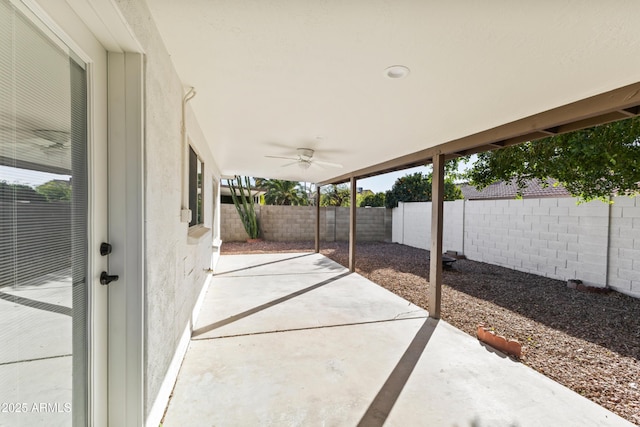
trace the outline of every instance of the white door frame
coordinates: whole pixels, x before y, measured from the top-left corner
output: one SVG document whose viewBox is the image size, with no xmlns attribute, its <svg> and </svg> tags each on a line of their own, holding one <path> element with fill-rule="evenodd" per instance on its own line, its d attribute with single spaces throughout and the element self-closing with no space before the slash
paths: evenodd
<svg viewBox="0 0 640 427">
<path fill-rule="evenodd" d="M 144 425 L 144 287 L 144 146 L 143 123 L 143 55 L 135 53 L 112 53 L 108 54 L 109 118 L 109 238 L 114 248 L 109 260 L 110 273 L 119 275 L 121 279 L 109 285 L 109 426 L 137 425 Z"/>
</svg>

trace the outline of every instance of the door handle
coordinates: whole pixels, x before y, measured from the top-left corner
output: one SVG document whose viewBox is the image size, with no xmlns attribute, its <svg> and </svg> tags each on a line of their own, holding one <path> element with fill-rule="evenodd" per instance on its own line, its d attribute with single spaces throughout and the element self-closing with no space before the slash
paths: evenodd
<svg viewBox="0 0 640 427">
<path fill-rule="evenodd" d="M 102 271 L 100 277 L 100 283 L 103 285 L 107 285 L 113 281 L 117 281 L 120 277 L 117 275 L 109 275 L 106 271 Z"/>
</svg>

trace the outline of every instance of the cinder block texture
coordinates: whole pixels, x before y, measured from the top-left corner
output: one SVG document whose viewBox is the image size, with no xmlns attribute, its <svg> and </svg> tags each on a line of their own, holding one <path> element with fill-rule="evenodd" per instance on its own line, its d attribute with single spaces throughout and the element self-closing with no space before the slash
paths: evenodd
<svg viewBox="0 0 640 427">
<path fill-rule="evenodd" d="M 497 200 L 468 202 L 465 214 L 465 233 L 469 238 L 465 243 L 466 254 L 468 258 L 562 280 L 579 278 L 589 285 L 604 286 L 607 281 L 607 263 L 606 250 L 608 242 L 608 204 L 597 201 L 578 205 L 574 198 L 571 205 L 561 199 L 528 199 L 517 201 Z M 517 237 L 511 230 L 522 230 L 522 237 Z M 512 256 L 516 253 L 522 255 L 516 258 Z"/>
<path fill-rule="evenodd" d="M 431 242 L 431 216 L 432 206 L 431 202 L 413 202 L 409 203 L 400 203 L 398 207 L 393 209 L 393 220 L 392 241 L 423 249 L 429 249 Z M 465 200 L 444 202 L 443 251 L 456 251 L 460 253 L 464 253 L 463 223 Z"/>
<path fill-rule="evenodd" d="M 307 241 L 315 239 L 316 208 L 312 206 L 282 206 L 264 205 L 255 207 L 263 238 L 272 241 Z M 356 231 L 356 237 L 358 241 L 389 241 L 391 237 L 392 212 L 384 208 L 357 208 L 356 213 L 357 224 Z M 325 241 L 348 241 L 349 235 L 349 221 L 350 213 L 348 207 L 320 207 L 320 240 Z M 242 241 L 248 238 L 234 205 L 230 204 L 221 205 L 221 237 L 223 241 Z"/>
<path fill-rule="evenodd" d="M 612 206 L 609 233 L 609 248 L 608 252 L 609 264 L 608 277 L 609 285 L 617 290 L 640 298 L 640 198 L 616 197 Z"/>
<path fill-rule="evenodd" d="M 616 197 L 613 204 L 596 201 L 579 204 L 576 198 L 558 198 L 511 200 L 487 200 L 444 202 L 443 250 L 455 250 L 463 253 L 470 259 L 515 269 L 561 280 L 579 279 L 589 286 L 609 286 L 619 291 L 640 298 L 640 202 L 638 198 Z M 429 250 L 430 240 L 431 203 L 402 203 L 393 211 L 392 241 Z"/>
</svg>

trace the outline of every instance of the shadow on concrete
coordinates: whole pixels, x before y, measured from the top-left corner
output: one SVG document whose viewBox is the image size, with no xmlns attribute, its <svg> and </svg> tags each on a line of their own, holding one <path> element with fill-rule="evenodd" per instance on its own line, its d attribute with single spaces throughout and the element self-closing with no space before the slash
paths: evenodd
<svg viewBox="0 0 640 427">
<path fill-rule="evenodd" d="M 272 261 L 260 264 L 253 265 L 233 270 L 225 271 L 218 273 L 214 273 L 214 276 L 220 276 L 242 271 L 244 271 L 278 263 L 289 261 L 295 259 L 309 256 L 315 253 L 306 253 L 304 254 Z"/>
<path fill-rule="evenodd" d="M 370 405 L 358 424 L 359 427 L 376 427 L 384 424 L 397 400 L 424 351 L 430 339 L 438 324 L 438 319 L 428 318 L 419 330 L 396 366 Z"/>
<path fill-rule="evenodd" d="M 478 345 L 482 346 L 486 351 L 495 355 L 501 358 L 502 359 L 511 361 L 514 363 L 519 363 L 515 358 L 504 353 L 479 340 L 478 341 Z"/>
<path fill-rule="evenodd" d="M 492 425 L 490 424 L 485 424 L 483 425 L 481 421 L 478 417 L 475 417 L 474 419 L 469 422 L 469 427 L 486 427 Z M 508 427 L 519 427 L 519 424 L 515 423 L 511 424 L 510 423 Z M 458 426 L 453 426 L 456 427 Z"/>
<path fill-rule="evenodd" d="M 329 270 L 334 272 L 341 271 L 345 270 L 345 268 L 348 268 L 324 256 L 321 256 L 323 257 L 319 259 L 315 261 L 314 260 L 314 265 L 319 267 L 323 269 Z"/>
<path fill-rule="evenodd" d="M 268 302 L 227 318 L 197 329 L 192 332 L 192 339 L 206 333 L 237 321 L 274 306 L 304 294 L 328 284 L 336 281 L 351 274 L 350 272 L 345 272 L 343 273 L 320 282 L 305 288 Z"/>
<path fill-rule="evenodd" d="M 35 309 L 57 313 L 65 315 L 72 317 L 72 308 L 64 306 L 48 303 L 27 298 L 11 294 L 0 292 L 0 299 Z"/>
</svg>

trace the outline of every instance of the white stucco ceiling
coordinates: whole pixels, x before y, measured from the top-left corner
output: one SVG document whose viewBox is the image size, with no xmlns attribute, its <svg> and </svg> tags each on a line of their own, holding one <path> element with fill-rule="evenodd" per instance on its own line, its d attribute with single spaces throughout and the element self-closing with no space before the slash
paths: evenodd
<svg viewBox="0 0 640 427">
<path fill-rule="evenodd" d="M 223 174 L 238 174 L 318 182 L 595 95 L 640 81 L 640 31 L 637 26 L 640 4 L 637 0 L 547 0 L 525 1 L 312 0 L 146 0 L 185 87 L 194 86 L 198 95 L 190 102 Z M 264 158 L 268 155 L 283 156 L 294 155 L 297 147 L 314 148 L 318 159 L 343 164 L 343 169 L 313 167 L 304 171 L 295 166 L 281 167 L 287 160 Z M 407 78 L 394 81 L 383 76 L 385 68 L 399 63 L 412 69 Z"/>
</svg>

